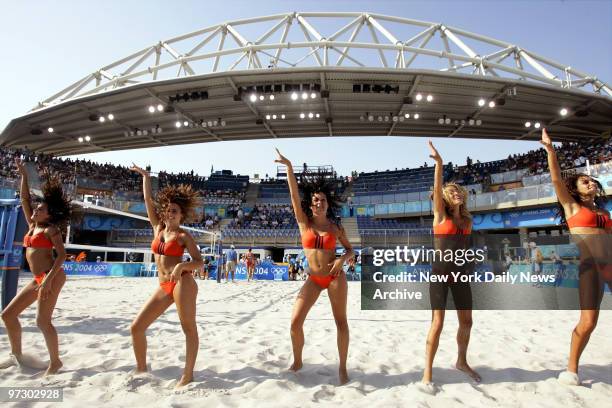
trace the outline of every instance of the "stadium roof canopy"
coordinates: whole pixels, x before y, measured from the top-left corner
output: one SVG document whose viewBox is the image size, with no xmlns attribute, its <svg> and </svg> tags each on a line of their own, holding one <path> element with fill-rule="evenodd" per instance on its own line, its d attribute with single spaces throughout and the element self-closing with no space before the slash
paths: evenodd
<svg viewBox="0 0 612 408">
<path fill-rule="evenodd" d="M 554 139 L 574 141 L 610 136 L 612 125 L 612 89 L 608 84 L 564 64 L 557 63 L 515 45 L 444 25 L 370 13 L 289 13 L 223 23 L 154 44 L 99 69 L 38 104 L 32 111 L 11 121 L 0 137 L 2 145 L 58 155 L 230 140 L 324 136 L 416 136 L 530 140 L 540 138 L 536 125 L 549 128 Z"/>
</svg>

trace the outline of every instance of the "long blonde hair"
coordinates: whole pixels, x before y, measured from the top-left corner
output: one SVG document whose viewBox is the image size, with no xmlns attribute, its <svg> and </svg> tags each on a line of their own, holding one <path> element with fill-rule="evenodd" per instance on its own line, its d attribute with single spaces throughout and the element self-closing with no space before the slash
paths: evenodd
<svg viewBox="0 0 612 408">
<path fill-rule="evenodd" d="M 454 188 L 461 194 L 463 203 L 460 205 L 459 210 L 461 216 L 471 221 L 472 217 L 470 213 L 467 208 L 467 204 L 468 192 L 466 188 L 454 182 L 448 182 L 443 185 L 442 192 L 443 192 L 442 197 L 444 203 L 445 211 L 447 218 L 452 216 L 452 202 L 450 190 L 452 188 Z"/>
</svg>

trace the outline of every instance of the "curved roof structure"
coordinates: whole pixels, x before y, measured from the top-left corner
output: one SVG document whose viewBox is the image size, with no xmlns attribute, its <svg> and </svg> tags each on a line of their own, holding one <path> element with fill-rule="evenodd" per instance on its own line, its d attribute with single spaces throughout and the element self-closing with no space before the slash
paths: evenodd
<svg viewBox="0 0 612 408">
<path fill-rule="evenodd" d="M 91 73 L 38 104 L 30 113 L 12 120 L 0 136 L 1 144 L 53 154 L 71 154 L 227 140 L 321 136 L 409 136 L 526 139 L 538 139 L 538 128 L 546 126 L 557 140 L 580 140 L 586 138 L 609 137 L 612 127 L 612 87 L 593 76 L 546 58 L 515 45 L 441 24 L 368 13 L 290 13 L 223 23 L 154 44 Z"/>
</svg>

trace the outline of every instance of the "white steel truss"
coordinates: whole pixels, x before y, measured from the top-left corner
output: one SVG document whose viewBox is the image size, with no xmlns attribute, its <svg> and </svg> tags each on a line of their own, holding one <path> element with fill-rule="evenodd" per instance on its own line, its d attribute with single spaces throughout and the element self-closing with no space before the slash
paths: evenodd
<svg viewBox="0 0 612 408">
<path fill-rule="evenodd" d="M 417 58 L 430 69 L 449 72 L 524 80 L 561 88 L 580 88 L 612 98 L 612 87 L 597 78 L 534 53 L 515 45 L 441 24 L 364 12 L 295 12 L 228 22 L 162 41 L 100 68 L 38 104 L 33 111 L 79 97 L 96 94 L 139 83 L 174 78 L 195 76 L 224 71 L 245 70 L 266 70 L 281 68 L 352 66 L 406 70 L 414 69 Z M 437 38 L 440 45 L 432 46 L 431 41 Z M 259 37 L 254 33 L 263 30 Z"/>
</svg>

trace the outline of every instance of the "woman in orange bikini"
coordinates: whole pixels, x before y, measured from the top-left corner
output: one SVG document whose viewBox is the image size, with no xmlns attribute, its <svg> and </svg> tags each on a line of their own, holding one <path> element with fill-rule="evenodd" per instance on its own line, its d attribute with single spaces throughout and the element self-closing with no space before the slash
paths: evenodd
<svg viewBox="0 0 612 408">
<path fill-rule="evenodd" d="M 155 201 L 153 199 L 149 172 L 135 165 L 131 169 L 142 175 L 144 199 L 149 220 L 154 230 L 154 239 L 151 245 L 158 271 L 160 285 L 144 306 L 131 325 L 131 330 L 134 351 L 137 363 L 136 372 L 147 372 L 146 355 L 147 345 L 145 331 L 171 304 L 175 303 L 183 331 L 186 337 L 186 355 L 184 372 L 176 387 L 179 387 L 191 382 L 199 345 L 199 341 L 196 323 L 196 300 L 198 288 L 191 272 L 203 267 L 203 261 L 195 241 L 191 235 L 179 226 L 192 217 L 198 195 L 189 185 L 167 186 L 159 192 Z M 192 260 L 191 262 L 182 262 L 182 257 L 186 248 Z"/>
<path fill-rule="evenodd" d="M 600 183 L 588 175 L 578 174 L 563 179 L 552 142 L 545 129 L 543 129 L 541 142 L 546 150 L 551 178 L 558 200 L 561 225 L 568 228 L 580 251 L 579 284 L 580 318 L 572 334 L 567 370 L 559 375 L 559 381 L 571 385 L 579 385 L 578 369 L 580 357 L 588 342 L 591 334 L 596 327 L 605 283 L 612 289 L 612 267 L 609 251 L 612 246 L 612 220 L 605 206 L 605 193 Z"/>
<path fill-rule="evenodd" d="M 297 371 L 302 367 L 302 352 L 304 344 L 303 324 L 309 311 L 319 296 L 322 290 L 327 289 L 337 329 L 337 342 L 340 360 L 339 373 L 339 383 L 343 384 L 349 381 L 346 365 L 349 342 L 349 330 L 347 320 L 347 298 L 348 286 L 342 267 L 345 262 L 353 257 L 354 253 L 342 227 L 337 222 L 335 212 L 339 207 L 338 200 L 333 193 L 333 188 L 326 184 L 324 179 L 308 182 L 304 180 L 299 190 L 291 162 L 280 153 L 277 148 L 278 159 L 274 161 L 287 166 L 287 176 L 292 204 L 300 232 L 305 255 L 309 265 L 309 277 L 300 290 L 293 309 L 290 329 L 294 358 L 290 370 Z M 336 240 L 340 241 L 347 252 L 339 258 L 335 257 Z M 303 198 L 299 199 L 301 190 Z"/>
<path fill-rule="evenodd" d="M 448 292 L 450 288 L 457 311 L 459 326 L 457 334 L 458 356 L 455 367 L 469 375 L 472 379 L 478 382 L 482 378 L 467 364 L 467 352 L 472 324 L 472 298 L 469 283 L 430 283 L 430 297 L 432 304 L 432 320 L 426 343 L 426 360 L 422 383 L 433 391 L 432 376 L 433 361 L 437 350 L 445 316 L 445 308 Z M 466 206 L 467 192 L 464 188 L 454 183 L 443 184 L 443 160 L 431 141 L 429 141 L 430 157 L 435 160 L 433 199 L 433 234 L 444 240 L 445 235 L 447 240 L 452 241 L 454 236 L 471 234 L 472 224 L 472 218 Z"/>
<path fill-rule="evenodd" d="M 21 177 L 20 195 L 22 207 L 29 229 L 23 240 L 26 259 L 34 277 L 13 299 L 1 314 L 8 334 L 12 354 L 19 364 L 25 364 L 21 346 L 21 328 L 18 318 L 21 312 L 37 300 L 38 304 L 36 323 L 44 336 L 50 359 L 45 375 L 55 374 L 62 366 L 59 355 L 57 331 L 50 321 L 60 292 L 66 280 L 66 276 L 62 267 L 66 256 L 61 232 L 70 218 L 70 201 L 63 192 L 61 183 L 57 178 L 49 176 L 48 180 L 42 186 L 43 199 L 32 209 L 26 169 L 22 161 L 17 158 L 16 165 Z M 55 248 L 56 258 L 52 257 Z"/>
</svg>

